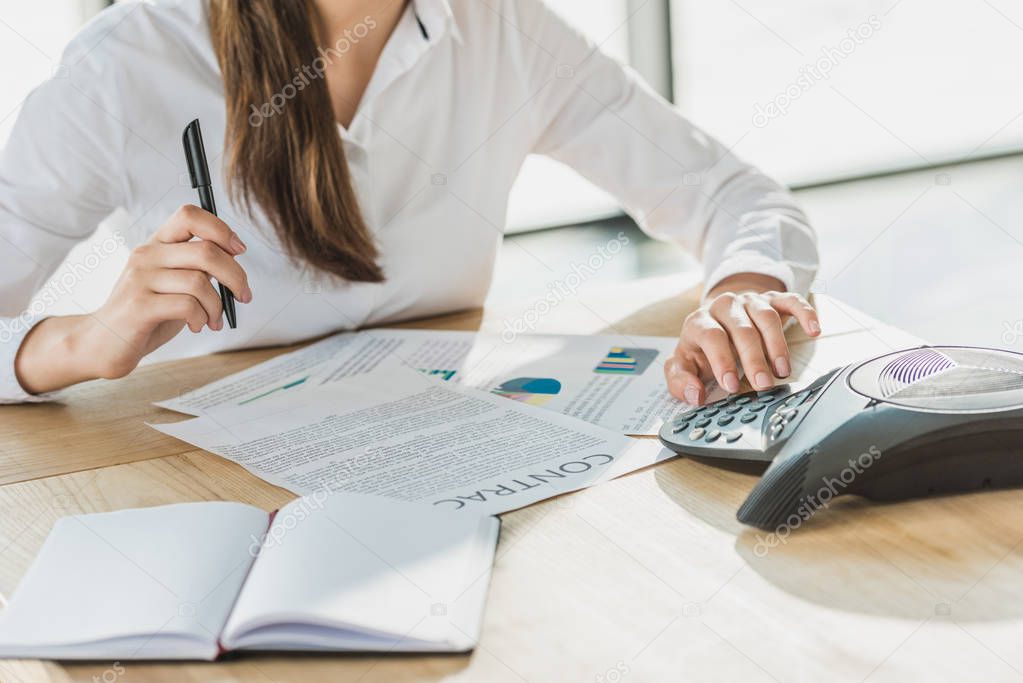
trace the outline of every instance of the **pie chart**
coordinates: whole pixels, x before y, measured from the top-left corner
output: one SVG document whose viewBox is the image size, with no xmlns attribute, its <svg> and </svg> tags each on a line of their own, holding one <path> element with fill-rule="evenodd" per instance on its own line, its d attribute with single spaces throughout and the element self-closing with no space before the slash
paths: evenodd
<svg viewBox="0 0 1023 683">
<path fill-rule="evenodd" d="M 551 378 L 522 377 L 509 380 L 492 390 L 492 393 L 508 398 L 536 406 L 542 406 L 560 392 L 562 386 L 559 380 Z"/>
</svg>

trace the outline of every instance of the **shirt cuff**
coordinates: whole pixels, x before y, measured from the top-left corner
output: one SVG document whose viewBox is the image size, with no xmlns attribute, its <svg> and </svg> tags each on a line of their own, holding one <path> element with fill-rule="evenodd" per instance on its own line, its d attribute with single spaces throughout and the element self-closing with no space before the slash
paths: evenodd
<svg viewBox="0 0 1023 683">
<path fill-rule="evenodd" d="M 55 393 L 39 394 L 31 394 L 25 391 L 18 381 L 15 371 L 15 358 L 24 339 L 27 335 L 42 319 L 25 321 L 24 317 L 0 319 L 0 404 L 25 403 L 43 402 L 53 400 Z"/>
<path fill-rule="evenodd" d="M 730 276 L 742 273 L 754 273 L 774 277 L 783 283 L 785 291 L 793 291 L 806 296 L 806 292 L 796 290 L 796 278 L 791 266 L 784 262 L 777 261 L 759 252 L 740 252 L 731 255 L 719 264 L 705 280 L 707 284 L 704 291 L 704 297 L 722 281 Z"/>
</svg>

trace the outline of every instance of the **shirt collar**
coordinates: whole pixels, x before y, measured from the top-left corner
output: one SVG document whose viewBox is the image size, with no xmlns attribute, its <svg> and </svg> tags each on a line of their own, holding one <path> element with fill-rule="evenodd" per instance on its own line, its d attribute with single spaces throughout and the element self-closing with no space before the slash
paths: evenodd
<svg viewBox="0 0 1023 683">
<path fill-rule="evenodd" d="M 424 37 L 428 42 L 432 43 L 441 38 L 445 32 L 450 32 L 456 42 L 462 43 L 463 38 L 451 7 L 449 0 L 412 0 L 413 11 L 425 33 Z"/>
<path fill-rule="evenodd" d="M 359 104 L 349 130 L 339 126 L 345 139 L 355 144 L 364 144 L 369 133 L 363 121 L 365 113 L 371 110 L 377 96 L 410 69 L 430 51 L 437 46 L 446 33 L 450 33 L 453 40 L 461 42 L 462 38 L 448 0 L 413 0 L 407 5 L 391 38 L 385 46 Z"/>
</svg>

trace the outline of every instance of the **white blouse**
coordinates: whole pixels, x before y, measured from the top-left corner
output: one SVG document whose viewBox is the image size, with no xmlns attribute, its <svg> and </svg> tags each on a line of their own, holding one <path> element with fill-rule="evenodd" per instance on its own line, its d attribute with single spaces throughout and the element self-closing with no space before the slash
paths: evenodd
<svg viewBox="0 0 1023 683">
<path fill-rule="evenodd" d="M 179 335 L 157 354 L 181 356 L 292 342 L 338 330 L 480 306 L 487 293 L 504 228 L 509 191 L 527 154 L 540 153 L 566 163 L 614 196 L 647 233 L 682 244 L 701 258 L 711 285 L 736 272 L 757 272 L 777 277 L 792 291 L 806 292 L 817 265 L 815 235 L 789 193 L 687 121 L 679 112 L 537 0 L 412 0 L 386 45 L 350 128 L 339 128 L 362 211 L 378 243 L 386 281 L 379 284 L 334 282 L 289 259 L 264 217 L 250 218 L 228 201 L 221 166 L 226 113 L 221 76 L 210 41 L 205 0 L 118 3 L 95 18 L 70 43 L 54 76 L 29 95 L 0 160 L 0 316 L 0 362 L 0 402 L 33 400 L 19 386 L 13 372 L 14 354 L 31 325 L 47 315 L 44 291 L 65 254 L 118 207 L 126 211 L 132 222 L 116 239 L 131 247 L 146 241 L 179 205 L 198 202 L 188 182 L 181 144 L 182 130 L 193 117 L 201 120 L 221 216 L 250 247 L 239 259 L 248 274 L 255 301 L 238 307 L 239 328 Z M 253 103 L 251 124 L 258 125 L 297 94 L 300 80 L 315 74 L 315 65 L 296 65 L 295 82 L 282 82 L 280 96 L 267 103 Z M 375 23 L 369 19 L 323 53 L 337 59 Z"/>
</svg>

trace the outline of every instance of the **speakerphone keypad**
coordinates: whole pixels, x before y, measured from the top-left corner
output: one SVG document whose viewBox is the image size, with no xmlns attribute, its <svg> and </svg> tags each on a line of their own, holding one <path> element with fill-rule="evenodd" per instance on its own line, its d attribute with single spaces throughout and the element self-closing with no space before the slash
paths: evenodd
<svg viewBox="0 0 1023 683">
<path fill-rule="evenodd" d="M 689 410 L 675 418 L 670 431 L 680 439 L 689 441 L 696 445 L 714 443 L 723 437 L 724 443 L 735 443 L 745 434 L 759 443 L 762 433 L 771 443 L 786 433 L 788 426 L 807 410 L 806 406 L 819 394 L 820 387 L 808 388 L 789 394 L 785 385 L 765 391 L 734 395 L 706 405 Z M 731 427 L 727 432 L 710 428 L 712 424 L 716 427 Z"/>
<path fill-rule="evenodd" d="M 715 443 L 720 439 L 727 443 L 735 443 L 745 434 L 759 442 L 761 429 L 768 407 L 782 399 L 788 400 L 795 396 L 787 394 L 784 387 L 777 387 L 770 390 L 730 396 L 712 403 L 686 411 L 675 418 L 671 428 L 671 433 L 677 435 L 677 438 L 699 444 Z M 771 415 L 774 424 L 781 424 L 783 417 Z M 731 427 L 728 432 L 710 428 L 712 424 L 717 427 Z"/>
<path fill-rule="evenodd" d="M 752 459 L 791 434 L 805 417 L 828 384 L 841 369 L 836 369 L 797 391 L 793 391 L 790 385 L 784 384 L 765 391 L 753 391 L 727 397 L 704 406 L 696 407 L 678 415 L 661 430 L 662 441 L 672 449 L 687 453 L 687 446 L 692 446 L 697 454 L 702 450 L 711 455 L 717 449 L 747 453 Z"/>
</svg>

